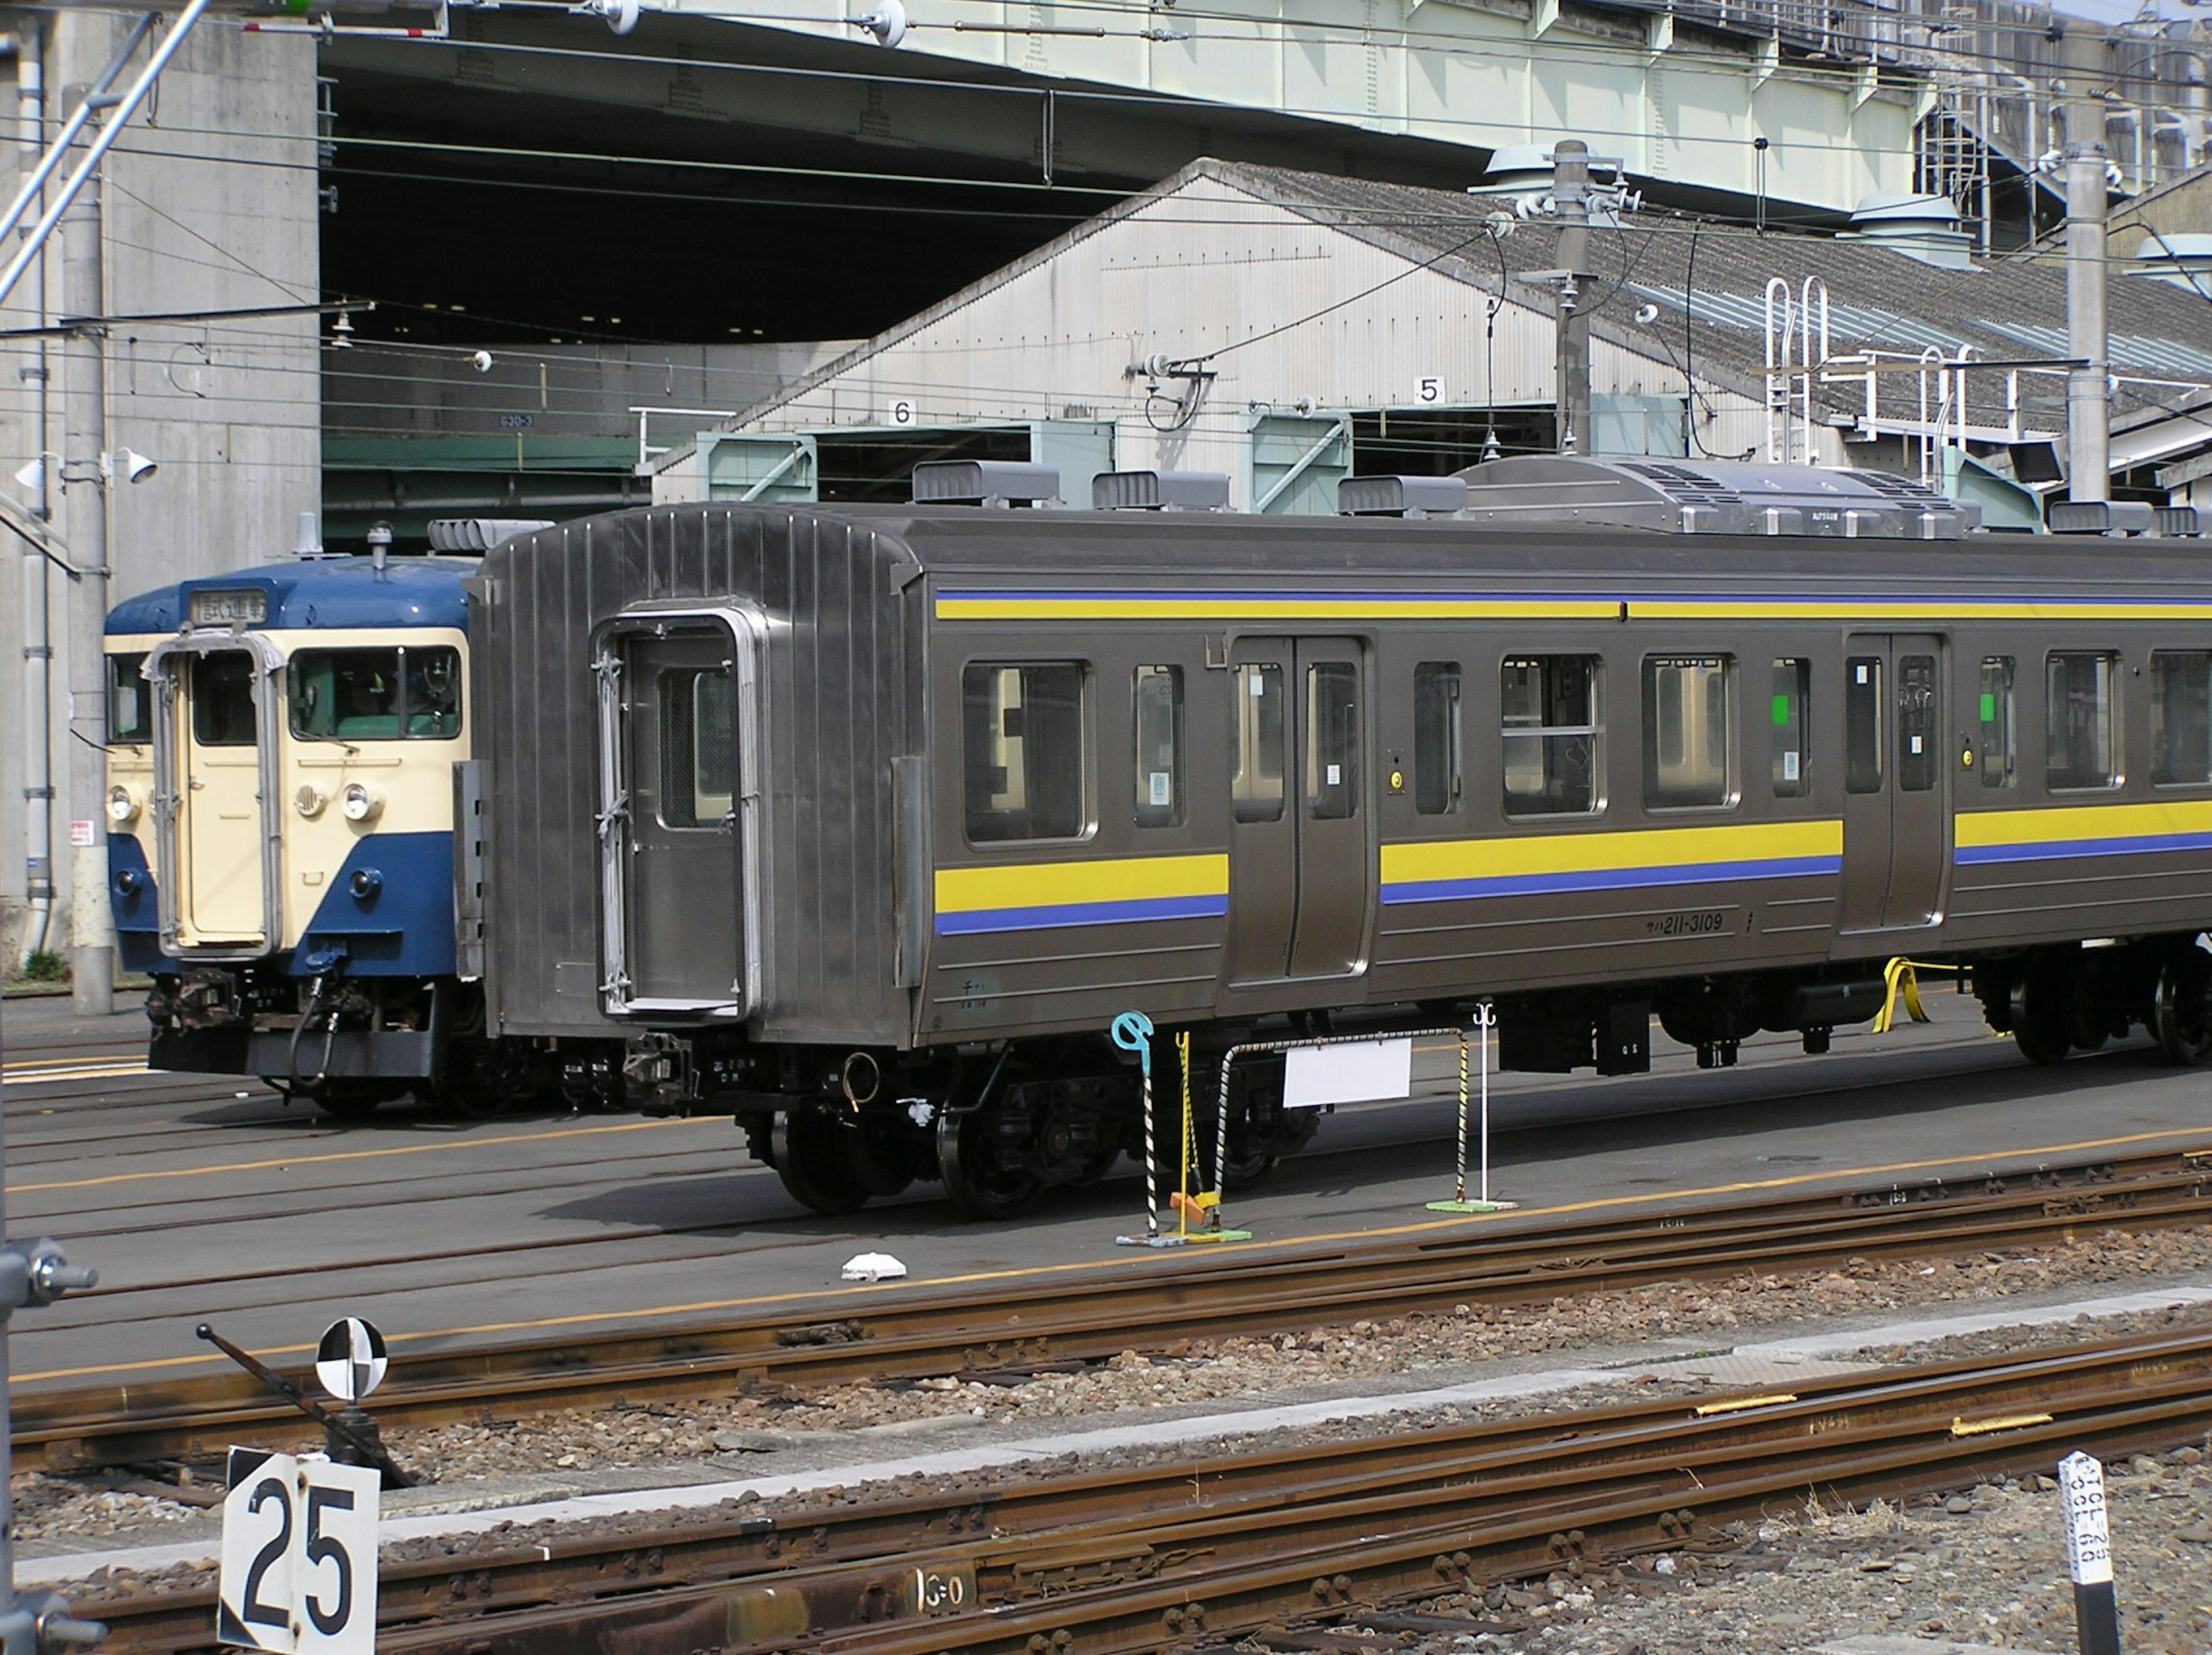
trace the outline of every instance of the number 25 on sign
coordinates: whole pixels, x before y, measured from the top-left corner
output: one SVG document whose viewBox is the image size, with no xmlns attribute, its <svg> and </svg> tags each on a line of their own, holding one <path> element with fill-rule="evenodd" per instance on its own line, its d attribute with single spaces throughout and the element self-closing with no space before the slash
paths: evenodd
<svg viewBox="0 0 2212 1655">
<path fill-rule="evenodd" d="M 299 1457 L 234 1448 L 229 1458 L 229 1492 L 224 1504 L 217 1632 L 220 1643 L 290 1655 L 372 1655 L 376 1621 L 376 1543 L 380 1477 L 376 1469 L 337 1464 L 319 1455 Z"/>
</svg>

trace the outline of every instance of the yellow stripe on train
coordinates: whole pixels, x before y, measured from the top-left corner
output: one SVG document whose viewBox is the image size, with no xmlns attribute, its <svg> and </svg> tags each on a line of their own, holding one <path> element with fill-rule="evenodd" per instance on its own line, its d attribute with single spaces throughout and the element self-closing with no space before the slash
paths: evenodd
<svg viewBox="0 0 2212 1655">
<path fill-rule="evenodd" d="M 937 869 L 935 875 L 935 902 L 939 913 L 971 912 L 1200 897 L 1226 897 L 1229 890 L 1229 859 L 1225 854 L 1208 854 Z"/>
<path fill-rule="evenodd" d="M 1540 837 L 1388 844 L 1381 851 L 1381 873 L 1385 885 L 1454 879 L 1784 861 L 1841 855 L 1843 824 L 1832 819 L 1780 824 L 1736 824 L 1642 831 L 1550 834 Z"/>
<path fill-rule="evenodd" d="M 2212 800 L 2173 800 L 2148 803 L 2111 804 L 2030 809 L 1977 811 L 1960 813 L 1955 818 L 1954 843 L 1963 848 L 2212 833 Z"/>
</svg>

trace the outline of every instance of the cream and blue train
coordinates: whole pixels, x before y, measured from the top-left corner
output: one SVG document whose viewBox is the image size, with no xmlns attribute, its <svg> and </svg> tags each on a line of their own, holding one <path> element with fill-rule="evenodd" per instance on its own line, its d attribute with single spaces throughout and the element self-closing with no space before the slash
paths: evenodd
<svg viewBox="0 0 2212 1655">
<path fill-rule="evenodd" d="M 466 581 L 478 568 L 475 557 L 307 559 L 182 583 L 128 599 L 107 622 L 109 876 L 120 967 L 152 975 L 150 1064 L 160 1068 L 256 1074 L 343 1115 L 410 1092 L 468 1110 L 496 1106 L 550 1081 L 543 1054 L 484 1040 L 481 987 L 455 856 L 457 813 L 472 811 Z"/>
</svg>

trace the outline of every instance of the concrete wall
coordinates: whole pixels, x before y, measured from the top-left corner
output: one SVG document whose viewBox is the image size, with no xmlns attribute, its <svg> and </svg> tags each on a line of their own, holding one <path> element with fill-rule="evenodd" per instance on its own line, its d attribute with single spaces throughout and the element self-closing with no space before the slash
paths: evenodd
<svg viewBox="0 0 2212 1655">
<path fill-rule="evenodd" d="M 319 299 L 314 45 L 307 36 L 243 33 L 232 23 L 203 22 L 109 157 L 104 199 L 105 313 L 110 316 L 312 304 Z M 185 323 L 116 323 L 106 339 L 109 449 L 129 447 L 157 459 L 159 473 L 141 485 L 113 484 L 109 514 L 113 600 L 182 578 L 251 565 L 291 546 L 296 514 L 318 504 L 320 399 L 317 319 L 307 315 Z M 35 761 L 20 661 L 31 618 L 17 545 L 9 546 L 0 601 L 0 946 L 20 946 L 26 886 L 26 788 Z M 51 416 L 42 434 L 36 412 L 38 343 L 0 338 L 0 485 L 33 508 L 40 499 L 7 478 L 36 453 L 61 447 L 62 351 L 51 350 Z M 45 24 L 49 125 L 57 124 L 128 27 L 125 19 L 72 12 Z M 46 582 L 55 647 L 51 738 L 56 770 L 66 776 L 67 666 L 61 578 Z M 0 327 L 29 327 L 40 322 L 35 276 L 0 313 Z M 66 903 L 68 813 L 65 796 L 54 801 L 55 881 Z M 61 301 L 59 240 L 46 261 L 53 308 Z M 11 128 L 18 146 L 30 132 L 20 118 Z"/>
</svg>

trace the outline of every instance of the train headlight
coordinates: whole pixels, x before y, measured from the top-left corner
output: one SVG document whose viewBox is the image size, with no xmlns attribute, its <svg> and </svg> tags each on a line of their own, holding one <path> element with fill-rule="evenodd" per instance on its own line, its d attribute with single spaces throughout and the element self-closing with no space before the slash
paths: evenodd
<svg viewBox="0 0 2212 1655">
<path fill-rule="evenodd" d="M 348 821 L 364 824 L 372 821 L 380 814 L 384 804 L 380 791 L 363 782 L 352 782 L 345 788 L 341 796 L 341 809 Z"/>
<path fill-rule="evenodd" d="M 118 827 L 128 824 L 138 815 L 140 806 L 128 788 L 118 784 L 111 788 L 106 800 L 106 811 L 111 822 Z"/>
<path fill-rule="evenodd" d="M 320 788 L 311 782 L 301 784 L 295 792 L 294 802 L 298 813 L 304 818 L 312 820 L 319 816 L 328 802 L 327 796 Z"/>
</svg>

